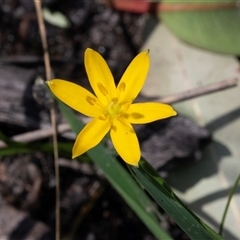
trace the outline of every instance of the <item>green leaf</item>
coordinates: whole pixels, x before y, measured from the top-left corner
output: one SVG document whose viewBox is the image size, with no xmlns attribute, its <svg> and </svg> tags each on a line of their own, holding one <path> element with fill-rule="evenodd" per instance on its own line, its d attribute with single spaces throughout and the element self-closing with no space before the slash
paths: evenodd
<svg viewBox="0 0 240 240">
<path fill-rule="evenodd" d="M 7 156 L 23 153 L 30 153 L 34 151 L 26 144 L 28 143 L 16 142 L 6 136 L 0 131 L 0 140 L 2 140 L 8 146 L 1 148 L 0 149 L 0 157 Z"/>
<path fill-rule="evenodd" d="M 159 16 L 172 32 L 176 35 L 181 39 L 185 41 L 194 45 L 214 51 L 235 55 L 240 53 L 240 33 L 239 29 L 240 23 L 240 16 L 236 1 L 229 1 L 215 0 L 214 2 L 219 5 L 229 3 L 232 8 L 226 7 L 222 9 L 218 9 L 219 7 L 213 10 L 207 9 L 209 10 L 200 10 L 183 11 L 185 10 L 177 11 L 164 11 L 158 14 Z M 181 4 L 195 5 L 197 4 L 202 6 L 208 8 L 209 2 L 204 2 L 196 0 L 188 1 L 177 0 L 173 2 L 174 1 L 168 0 L 164 0 L 163 3 L 168 3 L 169 6 L 176 4 L 180 5 Z M 237 6 L 234 8 L 233 2 Z"/>
<path fill-rule="evenodd" d="M 130 175 L 111 154 L 107 150 L 101 143 L 94 148 L 88 151 L 87 154 L 98 167 L 103 171 L 104 175 L 116 190 L 133 210 L 143 222 L 155 236 L 159 239 L 172 239 L 161 227 L 157 218 L 156 215 L 159 214 L 152 202 L 133 179 Z M 77 119 L 72 110 L 64 104 L 58 100 L 59 107 L 61 111 L 67 120 L 71 127 L 74 132 L 78 134 L 80 130 L 85 126 L 81 121 Z"/>
<path fill-rule="evenodd" d="M 53 151 L 53 144 L 51 143 L 20 143 L 11 141 L 8 145 L 7 147 L 0 149 L 0 155 L 1 157 L 6 156 L 14 155 L 22 153 L 32 153 L 38 151 L 40 151 L 46 153 L 52 153 Z M 59 154 L 62 156 L 69 156 L 69 154 L 71 154 L 72 147 L 72 143 L 63 143 L 59 142 L 58 145 Z"/>
<path fill-rule="evenodd" d="M 14 146 L 10 146 L 12 147 L 8 147 L 1 149 L 0 150 L 0 155 L 1 157 L 14 155 L 22 153 L 29 153 L 33 152 L 32 150 L 27 147 L 21 146 L 22 147 Z"/>
<path fill-rule="evenodd" d="M 67 28 L 70 27 L 70 23 L 68 19 L 60 12 L 52 12 L 47 8 L 43 8 L 43 17 L 45 21 L 57 27 L 63 28 Z"/>
<path fill-rule="evenodd" d="M 8 137 L 6 137 L 0 130 L 0 140 L 1 140 L 6 143 L 10 141 Z"/>
<path fill-rule="evenodd" d="M 219 229 L 219 234 L 222 235 L 224 223 L 226 218 L 227 213 L 229 209 L 230 203 L 233 196 L 237 189 L 238 185 L 240 181 L 240 174 L 239 174 L 235 182 L 233 187 L 232 188 L 228 197 L 228 200 L 225 208 L 224 211 L 221 222 Z"/>
<path fill-rule="evenodd" d="M 138 167 L 140 168 L 130 167 L 138 180 L 146 189 L 149 193 L 155 200 L 175 221 L 188 235 L 191 239 L 196 240 L 202 239 L 207 240 L 219 240 L 223 238 L 219 235 L 201 220 L 182 203 L 181 201 L 168 186 L 164 181 L 152 167 L 147 163 L 145 159 L 142 158 Z"/>
<path fill-rule="evenodd" d="M 53 144 L 51 143 L 28 143 L 18 142 L 14 141 L 6 136 L 0 131 L 0 140 L 1 140 L 7 144 L 7 147 L 1 148 L 0 149 L 0 156 L 6 156 L 18 154 L 23 153 L 31 153 L 36 151 L 40 151 L 44 152 L 49 153 L 53 152 Z M 72 147 L 72 143 L 63 143 L 59 142 L 58 145 L 58 149 L 60 154 L 69 156 L 69 155 L 71 152 Z"/>
</svg>

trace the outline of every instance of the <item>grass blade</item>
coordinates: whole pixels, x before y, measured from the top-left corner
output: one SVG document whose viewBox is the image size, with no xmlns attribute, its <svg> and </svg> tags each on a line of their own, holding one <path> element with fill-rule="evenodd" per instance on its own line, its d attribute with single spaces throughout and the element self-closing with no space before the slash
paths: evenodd
<svg viewBox="0 0 240 240">
<path fill-rule="evenodd" d="M 104 175 L 116 190 L 133 210 L 154 235 L 159 239 L 169 240 L 172 239 L 161 227 L 157 218 L 157 210 L 150 199 L 135 181 L 129 173 L 120 164 L 107 150 L 101 143 L 94 148 L 88 151 L 87 154 L 96 165 L 103 171 Z M 71 109 L 64 104 L 58 100 L 59 108 L 71 126 L 72 129 L 77 135 L 84 125 L 79 119 L 78 120 Z"/>
<path fill-rule="evenodd" d="M 202 239 L 207 240 L 219 240 L 223 238 L 219 235 L 207 225 L 203 222 L 192 212 L 185 206 L 168 186 L 164 181 L 152 167 L 142 158 L 139 165 L 139 168 L 131 167 L 132 170 L 138 180 L 146 189 L 149 193 L 155 200 L 175 221 L 186 233 L 191 239 L 196 240 Z"/>
<path fill-rule="evenodd" d="M 225 208 L 224 211 L 220 226 L 219 230 L 219 234 L 222 235 L 223 229 L 224 224 L 228 209 L 232 198 L 235 192 L 240 181 L 240 175 L 239 175 L 235 182 L 235 183 L 229 195 L 227 203 Z"/>
</svg>

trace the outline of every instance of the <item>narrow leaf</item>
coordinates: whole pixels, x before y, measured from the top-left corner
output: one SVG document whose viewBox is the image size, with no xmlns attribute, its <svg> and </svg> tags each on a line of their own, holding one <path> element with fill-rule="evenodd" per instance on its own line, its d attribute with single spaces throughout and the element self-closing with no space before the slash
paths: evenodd
<svg viewBox="0 0 240 240">
<path fill-rule="evenodd" d="M 120 164 L 109 152 L 101 143 L 94 148 L 87 152 L 87 154 L 92 160 L 96 165 L 99 168 L 103 171 L 104 175 L 116 190 L 133 210 L 143 222 L 155 236 L 159 239 L 172 239 L 161 227 L 157 218 L 156 215 L 160 214 L 154 206 L 152 202 L 133 179 L 127 171 Z M 71 126 L 72 129 L 77 135 L 84 125 L 79 119 L 78 120 L 71 109 L 64 104 L 58 100 L 60 110 L 63 114 Z"/>
<path fill-rule="evenodd" d="M 201 220 L 182 203 L 181 201 L 168 186 L 165 182 L 151 166 L 147 163 L 145 159 L 142 158 L 139 165 L 139 168 L 137 168 L 130 166 L 135 175 L 138 180 L 146 189 L 149 193 L 155 200 L 175 221 L 188 235 L 191 239 L 196 240 L 202 239 L 207 240 L 219 240 L 223 238 L 219 235 Z"/>
</svg>

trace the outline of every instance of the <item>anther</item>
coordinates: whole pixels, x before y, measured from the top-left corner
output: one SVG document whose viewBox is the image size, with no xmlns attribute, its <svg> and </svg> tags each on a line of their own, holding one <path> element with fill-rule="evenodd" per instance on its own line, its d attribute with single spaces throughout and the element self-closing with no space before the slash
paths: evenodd
<svg viewBox="0 0 240 240">
<path fill-rule="evenodd" d="M 108 91 L 107 90 L 102 84 L 98 82 L 97 85 L 97 86 L 100 91 L 104 96 L 108 95 Z"/>
<path fill-rule="evenodd" d="M 134 113 L 134 112 L 130 115 L 135 119 L 139 119 L 144 118 L 144 115 L 140 113 Z"/>
<path fill-rule="evenodd" d="M 121 82 L 119 86 L 119 90 L 120 92 L 124 92 L 126 87 L 126 84 L 123 82 Z"/>
<path fill-rule="evenodd" d="M 107 119 L 104 115 L 100 115 L 98 118 L 101 120 L 105 121 Z"/>
<path fill-rule="evenodd" d="M 94 105 L 96 103 L 96 99 L 93 98 L 89 96 L 88 97 L 87 95 L 86 100 L 90 105 Z"/>
</svg>

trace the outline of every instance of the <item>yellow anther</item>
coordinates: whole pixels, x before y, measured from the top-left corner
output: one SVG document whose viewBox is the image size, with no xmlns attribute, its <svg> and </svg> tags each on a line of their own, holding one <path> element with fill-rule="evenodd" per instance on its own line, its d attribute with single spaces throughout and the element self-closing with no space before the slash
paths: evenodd
<svg viewBox="0 0 240 240">
<path fill-rule="evenodd" d="M 139 119 L 144 118 L 144 115 L 140 113 L 132 113 L 131 116 L 135 119 Z"/>
<path fill-rule="evenodd" d="M 106 116 L 102 115 L 97 118 L 104 121 L 107 120 Z"/>
<path fill-rule="evenodd" d="M 108 92 L 106 88 L 99 82 L 98 81 L 97 86 L 100 91 L 104 96 L 108 95 Z"/>
<path fill-rule="evenodd" d="M 121 82 L 119 86 L 119 90 L 120 92 L 124 92 L 126 88 L 126 84 L 123 82 Z"/>
<path fill-rule="evenodd" d="M 86 100 L 90 105 L 94 105 L 96 103 L 96 99 L 93 98 L 89 96 L 88 97 L 87 95 Z"/>
</svg>

